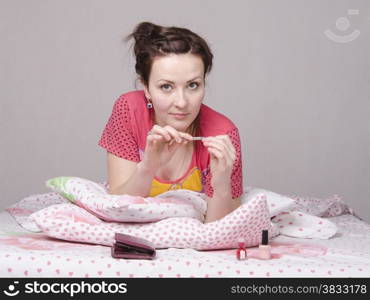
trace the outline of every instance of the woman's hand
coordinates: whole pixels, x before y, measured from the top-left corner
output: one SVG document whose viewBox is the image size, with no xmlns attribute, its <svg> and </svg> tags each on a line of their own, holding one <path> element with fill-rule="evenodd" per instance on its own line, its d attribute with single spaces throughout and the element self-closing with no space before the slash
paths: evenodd
<svg viewBox="0 0 370 300">
<path fill-rule="evenodd" d="M 171 159 L 174 154 L 181 146 L 185 145 L 192 140 L 192 136 L 187 133 L 178 131 L 172 127 L 168 126 L 162 127 L 158 125 L 154 125 L 150 131 L 147 137 L 145 151 L 144 156 L 142 162 L 143 166 L 148 170 L 155 172 L 161 167 L 167 164 Z"/>
<path fill-rule="evenodd" d="M 205 147 L 207 147 L 209 153 L 211 158 L 210 164 L 211 174 L 212 174 L 211 183 L 214 190 L 225 189 L 229 189 L 231 184 L 231 177 L 233 165 L 236 159 L 236 151 L 228 135 L 218 135 L 220 136 L 208 137 L 204 138 L 202 141 Z"/>
</svg>

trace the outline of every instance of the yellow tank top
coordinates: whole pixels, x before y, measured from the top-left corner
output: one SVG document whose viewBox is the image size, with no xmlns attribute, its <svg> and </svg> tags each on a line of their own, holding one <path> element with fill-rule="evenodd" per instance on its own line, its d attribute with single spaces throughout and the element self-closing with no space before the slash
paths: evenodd
<svg viewBox="0 0 370 300">
<path fill-rule="evenodd" d="M 170 190 L 185 189 L 194 191 L 201 192 L 203 188 L 202 184 L 201 173 L 199 169 L 197 168 L 196 164 L 195 155 L 195 151 L 193 151 L 192 161 L 185 175 L 178 179 L 174 181 L 168 181 L 160 179 L 156 177 L 153 179 L 150 192 L 149 197 L 153 197 L 163 193 Z"/>
</svg>

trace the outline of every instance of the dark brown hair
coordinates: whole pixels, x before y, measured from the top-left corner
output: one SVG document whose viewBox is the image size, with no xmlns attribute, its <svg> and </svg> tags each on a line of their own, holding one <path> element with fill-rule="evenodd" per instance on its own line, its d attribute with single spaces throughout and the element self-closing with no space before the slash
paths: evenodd
<svg viewBox="0 0 370 300">
<path fill-rule="evenodd" d="M 172 53 L 179 54 L 189 53 L 201 56 L 204 66 L 204 77 L 211 71 L 212 65 L 213 55 L 205 40 L 193 32 L 185 28 L 173 27 L 164 27 L 148 22 L 141 22 L 135 27 L 134 31 L 125 38 L 126 43 L 133 37 L 135 41 L 134 48 L 134 54 L 136 57 L 135 69 L 141 80 L 144 85 L 149 86 L 149 77 L 153 61 L 155 57 L 162 56 Z"/>
<path fill-rule="evenodd" d="M 204 78 L 212 70 L 212 65 L 213 55 L 206 41 L 200 36 L 186 28 L 172 27 L 164 27 L 148 22 L 142 22 L 137 25 L 132 33 L 127 36 L 123 41 L 127 42 L 133 37 L 135 41 L 134 46 L 134 54 L 136 58 L 135 70 L 143 84 L 147 87 L 149 86 L 149 78 L 154 58 L 167 55 L 172 53 L 179 54 L 191 53 L 200 56 L 204 65 Z M 190 129 L 191 134 L 196 134 L 199 128 L 199 114 L 194 121 Z"/>
</svg>

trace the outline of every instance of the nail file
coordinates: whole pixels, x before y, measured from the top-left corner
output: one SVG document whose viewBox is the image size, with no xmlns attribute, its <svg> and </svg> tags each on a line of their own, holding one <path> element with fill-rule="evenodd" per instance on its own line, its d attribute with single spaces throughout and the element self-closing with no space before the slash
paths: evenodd
<svg viewBox="0 0 370 300">
<path fill-rule="evenodd" d="M 204 139 L 206 137 L 202 137 L 201 136 L 197 137 L 192 137 L 192 139 L 193 141 L 200 140 Z"/>
<path fill-rule="evenodd" d="M 191 138 L 193 139 L 191 140 L 195 141 L 202 140 L 206 137 L 199 136 L 195 136 Z M 154 134 L 150 131 L 149 130 L 148 135 Z"/>
</svg>

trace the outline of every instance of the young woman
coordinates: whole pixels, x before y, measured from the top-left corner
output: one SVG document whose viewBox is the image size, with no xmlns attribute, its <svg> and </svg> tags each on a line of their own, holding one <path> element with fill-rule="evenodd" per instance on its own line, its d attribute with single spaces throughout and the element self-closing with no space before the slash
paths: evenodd
<svg viewBox="0 0 370 300">
<path fill-rule="evenodd" d="M 162 27 L 146 21 L 137 25 L 133 33 L 126 37 L 126 41 L 135 38 L 134 52 L 136 57 L 135 70 L 145 90 L 132 91 L 121 95 L 115 102 L 112 113 L 98 144 L 107 150 L 108 160 L 108 181 L 110 194 L 127 194 L 145 197 L 152 197 L 172 189 L 186 189 L 206 193 L 207 205 L 206 222 L 216 221 L 240 206 L 240 200 L 243 190 L 241 145 L 237 127 L 226 117 L 202 103 L 205 95 L 205 77 L 211 70 L 213 56 L 205 40 L 188 29 L 175 27 Z M 204 137 L 194 141 L 193 137 Z"/>
</svg>

